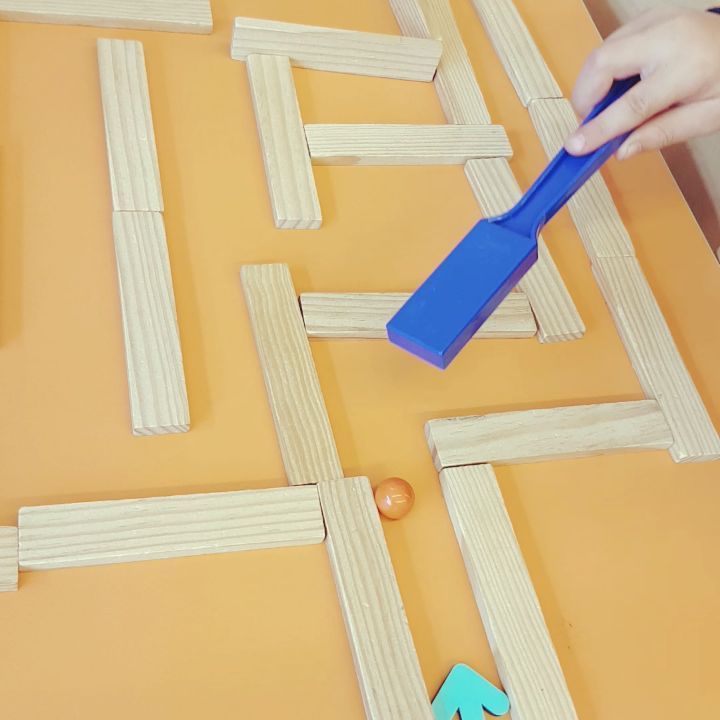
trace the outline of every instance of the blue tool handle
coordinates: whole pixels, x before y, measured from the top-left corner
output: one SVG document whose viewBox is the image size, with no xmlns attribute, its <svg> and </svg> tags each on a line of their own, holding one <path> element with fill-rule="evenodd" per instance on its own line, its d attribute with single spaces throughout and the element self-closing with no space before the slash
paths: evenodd
<svg viewBox="0 0 720 720">
<path fill-rule="evenodd" d="M 594 151 L 582 156 L 573 156 L 563 149 L 558 153 L 515 207 L 506 214 L 491 220 L 512 231 L 535 238 L 541 229 L 565 204 L 584 183 L 614 154 L 630 133 L 628 132 L 613 139 Z M 589 122 L 628 91 L 641 79 L 638 75 L 627 79 L 615 81 L 607 95 L 593 109 L 582 124 Z"/>
</svg>

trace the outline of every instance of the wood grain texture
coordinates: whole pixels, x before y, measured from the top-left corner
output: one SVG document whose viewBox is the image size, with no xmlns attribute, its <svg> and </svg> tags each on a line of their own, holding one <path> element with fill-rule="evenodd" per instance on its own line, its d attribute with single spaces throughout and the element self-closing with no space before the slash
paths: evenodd
<svg viewBox="0 0 720 720">
<path fill-rule="evenodd" d="M 593 263 L 593 271 L 610 310 L 621 338 L 646 396 L 656 399 L 674 435 L 674 442 L 669 452 L 676 462 L 706 461 L 720 458 L 720 438 L 676 346 L 669 328 L 636 258 L 598 258 Z"/>
<path fill-rule="evenodd" d="M 584 323 L 543 239 L 538 237 L 538 260 L 520 282 L 518 287 L 527 295 L 538 323 L 538 336 L 541 342 L 554 342 L 578 339 L 586 333 Z M 522 194 L 508 162 L 502 158 L 492 159 L 472 160 L 465 164 L 466 176 L 484 215 L 488 217 L 502 214 L 514 206 Z"/>
<path fill-rule="evenodd" d="M 97 43 L 99 70 L 113 208 L 117 211 L 163 211 L 163 204 L 159 171 L 142 43 L 134 41 L 99 39 Z"/>
<path fill-rule="evenodd" d="M 531 100 L 541 98 L 559 98 L 563 95 L 512 0 L 473 0 L 474 6 L 498 56 L 502 63 L 522 103 L 526 106 Z"/>
<path fill-rule="evenodd" d="M 463 164 L 472 158 L 495 157 L 511 157 L 512 149 L 503 127 L 494 125 L 406 125 L 306 124 L 305 131 L 312 163 L 322 165 L 412 165 Z"/>
<path fill-rule="evenodd" d="M 318 487 L 327 532 L 326 545 L 368 720 L 433 720 L 433 715 L 396 580 L 368 478 L 351 478 L 323 482 Z"/>
<path fill-rule="evenodd" d="M 211 33 L 213 28 L 210 0 L 0 0 L 0 20 L 9 21 L 80 25 L 194 33 Z"/>
<path fill-rule="evenodd" d="M 97 565 L 322 543 L 325 533 L 317 490 L 314 486 L 256 490 L 41 506 L 21 508 L 19 515 L 20 566 L 22 570 L 40 570 Z"/>
<path fill-rule="evenodd" d="M 577 720 L 576 712 L 536 594 L 499 489 L 493 469 L 489 464 L 443 470 L 440 475 L 442 490 L 475 598 L 505 691 L 510 699 L 512 720 Z"/>
<path fill-rule="evenodd" d="M 560 459 L 607 453 L 669 448 L 673 441 L 671 430 L 657 402 L 653 400 L 562 407 L 432 420 L 426 424 L 426 436 L 437 469 L 490 462 L 508 464 Z"/>
<path fill-rule="evenodd" d="M 489 124 L 491 119 L 448 0 L 390 0 L 390 4 L 403 34 L 412 37 L 436 38 L 442 40 L 443 50 L 433 82 L 448 122 L 456 124 Z"/>
<path fill-rule="evenodd" d="M 322 217 L 290 64 L 287 57 L 264 55 L 249 55 L 247 59 L 247 70 L 275 226 L 279 228 L 306 229 L 320 228 Z"/>
<path fill-rule="evenodd" d="M 301 308 L 308 336 L 323 338 L 356 338 L 387 339 L 386 324 L 408 298 L 410 293 L 305 293 L 300 296 Z M 475 335 L 474 339 L 493 338 L 526 338 L 535 335 L 537 328 L 527 297 L 521 292 L 511 292 L 487 320 Z"/>
<path fill-rule="evenodd" d="M 569 211 L 587 252 L 591 258 L 601 257 L 634 256 L 635 252 L 629 233 L 625 227 L 601 173 L 596 173 L 568 202 Z M 574 111 L 569 101 L 565 99 L 552 99 L 550 100 L 533 100 L 528 107 L 531 118 L 548 158 L 553 157 L 562 147 L 567 136 L 576 129 L 578 122 Z"/>
<path fill-rule="evenodd" d="M 5 592 L 16 591 L 18 587 L 18 572 L 19 568 L 18 553 L 18 530 L 14 527 L 0 527 L 0 592 Z"/>
<path fill-rule="evenodd" d="M 343 477 L 342 470 L 298 302 L 288 267 L 282 264 L 246 265 L 241 270 L 242 284 L 288 482 L 292 485 L 308 484 Z"/>
<path fill-rule="evenodd" d="M 167 244 L 161 213 L 116 213 L 112 215 L 127 370 L 132 431 L 136 435 L 153 435 L 187 431 L 190 423 L 188 403 Z"/>
<path fill-rule="evenodd" d="M 442 44 L 434 39 L 413 38 L 320 27 L 251 18 L 237 17 L 234 23 L 231 50 L 231 58 L 241 60 L 251 54 L 278 55 L 287 57 L 298 67 L 355 74 L 408 80 L 429 81 L 433 78 L 442 50 Z"/>
</svg>

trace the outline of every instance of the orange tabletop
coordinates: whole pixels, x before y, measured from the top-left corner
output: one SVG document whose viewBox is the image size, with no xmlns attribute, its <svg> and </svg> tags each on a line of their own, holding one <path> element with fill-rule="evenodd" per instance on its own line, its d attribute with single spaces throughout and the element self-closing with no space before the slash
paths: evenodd
<svg viewBox="0 0 720 720">
<path fill-rule="evenodd" d="M 316 167 L 315 172 L 325 220 L 320 231 L 279 231 L 273 227 L 244 64 L 229 60 L 231 18 L 236 14 L 377 32 L 399 32 L 387 1 L 213 0 L 215 32 L 210 36 L 3 23 L 0 30 L 0 524 L 15 524 L 21 505 L 277 486 L 285 484 L 281 461 L 237 273 L 244 262 L 287 261 L 298 291 L 397 291 L 412 289 L 479 216 L 461 167 Z M 232 718 L 361 719 L 363 710 L 326 553 L 313 547 L 22 574 L 20 592 L 0 595 L 0 716 L 9 720 L 90 720 Z M 666 451 L 497 468 L 499 482 L 581 719 L 708 717 L 719 704 L 718 655 L 720 465 L 674 465 Z M 433 695 L 453 663 L 465 661 L 494 682 L 498 678 L 422 432 L 427 418 L 588 402 L 640 399 L 643 394 L 595 282 L 573 224 L 563 211 L 544 234 L 588 328 L 584 340 L 543 346 L 534 339 L 474 341 L 444 374 L 381 341 L 312 341 L 312 347 L 346 475 L 368 475 L 374 484 L 389 476 L 403 476 L 416 488 L 416 506 L 407 518 L 383 524 L 429 693 Z M 166 209 L 165 216 L 193 425 L 189 434 L 138 439 L 130 431 L 95 42 L 98 37 L 136 38 L 144 44 Z M 719 332 L 720 270 L 659 155 L 608 166 L 606 177 L 655 294 L 716 426 L 720 424 Z M 298 70 L 294 71 L 305 122 L 445 122 L 432 85 Z M 513 169 L 525 188 L 545 164 L 539 141 L 468 0 L 453 0 L 453 6 L 494 121 L 505 125 L 514 147 Z M 579 0 L 516 1 L 565 94 L 598 36 Z"/>
</svg>

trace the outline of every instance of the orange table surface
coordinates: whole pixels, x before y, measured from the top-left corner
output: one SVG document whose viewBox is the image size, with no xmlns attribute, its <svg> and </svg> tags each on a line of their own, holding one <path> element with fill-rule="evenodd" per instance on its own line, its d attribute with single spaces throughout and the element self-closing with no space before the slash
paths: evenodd
<svg viewBox="0 0 720 720">
<path fill-rule="evenodd" d="M 320 231 L 278 231 L 273 227 L 245 69 L 228 57 L 232 16 L 243 15 L 388 33 L 399 32 L 387 1 L 213 0 L 215 32 L 208 36 L 3 23 L 0 33 L 0 524 L 16 524 L 21 505 L 277 486 L 284 484 L 283 470 L 239 282 L 242 263 L 289 262 L 298 291 L 395 291 L 412 289 L 479 216 L 461 167 L 317 167 L 315 171 L 325 221 Z M 11 720 L 243 718 L 361 719 L 362 705 L 325 549 L 312 547 L 22 574 L 20 592 L 0 595 L 0 718 Z M 718 705 L 720 465 L 675 465 L 665 451 L 498 468 L 497 476 L 581 719 L 636 720 L 710 716 Z M 590 402 L 637 399 L 643 396 L 568 215 L 563 211 L 544 233 L 588 328 L 584 340 L 543 346 L 534 339 L 473 342 L 444 374 L 379 341 L 312 341 L 312 346 L 345 473 L 379 480 L 397 474 L 414 484 L 418 502 L 406 520 L 383 524 L 429 693 L 433 695 L 453 663 L 464 661 L 495 682 L 497 675 L 425 442 L 422 424 L 432 417 Z M 188 435 L 136 439 L 130 430 L 95 43 L 97 37 L 137 38 L 144 43 L 165 202 L 165 215 L 193 425 Z M 606 177 L 673 335 L 716 424 L 720 425 L 719 331 L 720 270 L 659 155 L 609 165 Z M 295 70 L 301 109 L 305 122 L 445 122 L 432 85 Z M 539 141 L 468 0 L 452 3 L 494 121 L 505 125 L 515 149 L 512 167 L 525 188 L 545 164 Z M 579 0 L 516 1 L 566 95 L 597 35 Z"/>
</svg>

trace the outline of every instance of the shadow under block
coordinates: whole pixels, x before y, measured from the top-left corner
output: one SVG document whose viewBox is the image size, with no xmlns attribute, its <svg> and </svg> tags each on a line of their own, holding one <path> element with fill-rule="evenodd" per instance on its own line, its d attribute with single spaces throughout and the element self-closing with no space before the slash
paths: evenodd
<svg viewBox="0 0 720 720">
<path fill-rule="evenodd" d="M 313 486 L 256 490 L 54 505 L 21 508 L 19 514 L 20 566 L 22 570 L 40 570 L 110 564 L 146 560 L 315 544 L 322 543 L 325 533 L 317 489 Z"/>
<path fill-rule="evenodd" d="M 442 44 L 436 40 L 397 36 L 328 28 L 251 18 L 235 17 L 231 48 L 231 58 L 241 60 L 252 54 L 277 55 L 288 57 L 293 65 L 304 68 L 389 78 L 423 81 L 432 81 L 442 50 Z"/>
<path fill-rule="evenodd" d="M 464 164 L 468 159 L 490 157 L 511 157 L 512 150 L 504 127 L 495 125 L 410 125 L 306 124 L 305 132 L 312 162 L 319 165 L 433 165 Z"/>
<path fill-rule="evenodd" d="M 410 293 L 305 293 L 300 296 L 301 309 L 308 337 L 329 338 L 356 338 L 387 339 L 386 324 L 409 297 Z M 475 335 L 474 339 L 493 338 L 524 338 L 534 336 L 537 330 L 534 317 L 526 296 L 522 293 L 512 292 L 503 301 Z"/>
<path fill-rule="evenodd" d="M 99 39 L 97 44 L 101 91 L 113 208 L 117 211 L 163 211 L 163 203 L 142 43 L 134 41 Z"/>
<path fill-rule="evenodd" d="M 476 11 L 523 105 L 527 106 L 531 100 L 541 98 L 562 98 L 562 93 L 512 0 L 473 0 Z"/>
<path fill-rule="evenodd" d="M 116 28 L 124 28 L 193 33 L 210 33 L 213 28 L 210 0 L 0 0 L 0 20 L 23 22 L 81 25 Z"/>
<path fill-rule="evenodd" d="M 502 498 L 492 467 L 488 465 L 466 467 L 443 470 L 440 475 L 443 494 L 461 551 L 468 576 L 503 686 L 510 700 L 510 715 L 513 720 L 576 720 L 577 716 L 530 577 Z"/>
<path fill-rule="evenodd" d="M 317 485 L 327 533 L 326 545 L 368 720 L 434 720 L 430 703 L 369 482 L 365 477 L 329 481 Z"/>
<path fill-rule="evenodd" d="M 601 257 L 634 256 L 635 252 L 631 239 L 624 225 L 607 186 L 601 174 L 597 172 L 590 179 L 568 202 L 569 212 L 590 258 Z M 528 108 L 534 126 L 548 157 L 553 157 L 563 146 L 565 140 L 578 126 L 576 115 L 569 101 L 565 99 L 533 100 Z"/>
<path fill-rule="evenodd" d="M 190 423 L 188 403 L 168 252 L 162 214 L 146 212 L 113 212 L 113 225 L 129 391 L 132 430 L 135 435 L 154 435 L 187 431 Z"/>
<path fill-rule="evenodd" d="M 456 23 L 448 0 L 390 0 L 390 4 L 403 34 L 412 37 L 437 38 L 442 40 L 443 48 L 434 81 L 435 87 L 444 112 L 448 122 L 456 124 L 487 124 L 491 122 L 490 116 Z"/>
<path fill-rule="evenodd" d="M 289 60 L 285 57 L 269 55 L 249 55 L 247 59 L 247 69 L 257 127 L 263 158 L 272 211 L 276 228 L 315 229 L 320 227 L 322 220 L 320 207 Z"/>
<path fill-rule="evenodd" d="M 426 435 L 436 468 L 440 470 L 448 467 L 486 463 L 509 464 L 560 459 L 625 451 L 665 449 L 673 444 L 673 436 L 658 403 L 653 400 L 573 406 L 491 414 L 487 415 L 430 420 L 426 425 Z"/>
<path fill-rule="evenodd" d="M 720 438 L 676 346 L 666 322 L 636 258 L 598 258 L 593 261 L 593 271 L 645 394 L 657 401 L 674 436 L 674 441 L 670 449 L 671 456 L 677 462 L 706 461 L 720 458 Z"/>
<path fill-rule="evenodd" d="M 288 267 L 282 264 L 245 265 L 240 272 L 243 289 L 287 478 L 290 485 L 311 484 L 344 477 L 298 302 Z"/>
<path fill-rule="evenodd" d="M 16 591 L 18 587 L 18 530 L 14 527 L 0 527 L 0 592 Z"/>
<path fill-rule="evenodd" d="M 538 260 L 517 285 L 527 295 L 538 323 L 538 335 L 541 342 L 554 342 L 578 339 L 584 335 L 585 327 L 571 296 L 543 240 L 538 237 Z M 502 158 L 471 160 L 464 166 L 467 178 L 485 218 L 500 215 L 514 206 L 522 194 L 508 162 Z"/>
</svg>

